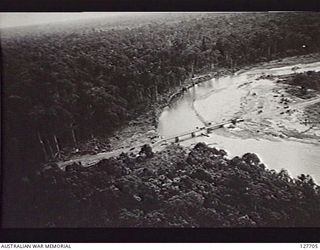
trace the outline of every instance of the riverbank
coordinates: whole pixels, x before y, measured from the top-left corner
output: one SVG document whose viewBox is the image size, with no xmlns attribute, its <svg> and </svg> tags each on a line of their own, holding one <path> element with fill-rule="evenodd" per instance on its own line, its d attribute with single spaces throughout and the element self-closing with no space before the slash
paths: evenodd
<svg viewBox="0 0 320 250">
<path fill-rule="evenodd" d="M 315 143 L 319 144 L 320 140 L 319 111 L 320 95 L 318 82 L 320 78 L 320 73 L 315 71 L 309 71 L 304 73 L 292 73 L 288 75 L 266 76 L 261 79 L 266 80 L 261 87 L 258 85 L 251 89 L 251 93 L 254 92 L 254 96 L 250 94 L 245 97 L 243 101 L 244 110 L 242 112 L 244 118 L 252 121 L 252 124 L 240 124 L 249 131 L 255 138 L 259 129 L 262 135 L 290 139 L 296 139 L 306 143 Z M 270 88 L 266 89 L 267 81 Z M 248 138 L 248 131 L 244 137 Z M 261 93 L 262 86 L 263 88 Z"/>
<path fill-rule="evenodd" d="M 134 119 L 130 121 L 125 125 L 121 127 L 108 138 L 99 138 L 95 139 L 94 143 L 90 142 L 85 144 L 84 148 L 89 148 L 90 150 L 79 151 L 71 156 L 65 158 L 64 160 L 76 159 L 80 156 L 87 155 L 88 153 L 93 154 L 109 152 L 126 148 L 131 148 L 131 152 L 135 154 L 139 152 L 139 146 L 146 144 L 150 144 L 160 139 L 157 129 L 158 119 L 161 113 L 166 106 L 169 106 L 176 102 L 189 88 L 207 81 L 213 78 L 234 74 L 238 74 L 249 69 L 280 67 L 287 66 L 291 64 L 316 62 L 320 60 L 320 53 L 308 55 L 298 56 L 276 60 L 271 61 L 267 63 L 260 63 L 253 65 L 240 68 L 242 69 L 236 68 L 232 70 L 223 68 L 210 72 L 197 75 L 192 79 L 188 79 L 182 84 L 171 89 L 164 94 L 159 96 L 158 100 L 154 103 L 150 105 L 148 110 Z M 286 112 L 285 108 L 282 112 Z M 279 96 L 281 99 L 281 94 Z"/>
<path fill-rule="evenodd" d="M 285 67 L 291 64 L 303 64 L 316 62 L 320 60 L 320 53 L 313 53 L 311 54 L 301 55 L 276 59 L 270 61 L 257 63 L 253 65 L 249 65 L 247 66 L 241 67 L 237 73 L 239 73 L 252 69 L 253 67 L 258 69 L 265 68 L 263 69 L 268 69 L 276 67 Z"/>
<path fill-rule="evenodd" d="M 188 79 L 182 84 L 180 86 L 176 86 L 172 88 L 165 93 L 159 96 L 156 102 L 150 105 L 147 110 L 121 127 L 117 130 L 113 132 L 111 136 L 95 138 L 81 145 L 81 149 L 71 149 L 67 150 L 63 161 L 75 160 L 81 157 L 82 159 L 87 155 L 89 156 L 94 154 L 105 153 L 130 147 L 132 148 L 131 153 L 138 153 L 140 149 L 139 146 L 146 144 L 151 144 L 159 139 L 159 135 L 157 129 L 158 119 L 161 113 L 166 106 L 169 106 L 179 99 L 184 93 L 188 89 L 197 84 L 200 84 L 213 78 L 233 73 L 237 70 L 236 69 L 232 70 L 224 68 L 219 68 L 212 72 L 198 75 L 196 74 L 194 78 Z"/>
<path fill-rule="evenodd" d="M 293 177 L 303 173 L 312 174 L 319 183 L 320 175 L 318 166 L 320 151 L 319 129 L 315 125 L 312 129 L 309 123 L 304 124 L 305 109 L 320 101 L 320 96 L 309 99 L 302 99 L 291 95 L 287 90 L 290 85 L 279 83 L 278 79 L 293 73 L 292 69 L 298 63 L 279 67 L 276 66 L 267 70 L 263 68 L 254 68 L 232 76 L 222 77 L 198 86 L 187 93 L 175 106 L 164 111 L 159 122 L 159 131 L 164 138 L 180 134 L 202 125 L 197 117 L 199 113 L 207 122 L 219 123 L 237 117 L 243 119 L 243 122 L 236 124 L 228 124 L 223 128 L 215 130 L 205 136 L 197 138 L 188 137 L 185 141 L 180 140 L 180 145 L 189 146 L 198 142 L 205 142 L 211 145 L 225 150 L 235 156 L 251 152 L 257 153 L 262 160 L 269 168 L 278 170 L 282 168 L 286 168 Z M 300 64 L 299 72 L 320 71 L 320 62 Z M 174 126 L 180 122 L 181 126 Z"/>
<path fill-rule="evenodd" d="M 129 122 L 128 127 L 115 132 L 115 136 L 111 140 L 114 149 L 129 147 L 135 143 L 139 145 L 141 144 L 154 142 L 159 136 L 157 130 L 158 118 L 165 107 L 170 105 L 175 102 L 184 94 L 186 90 L 213 78 L 224 76 L 240 72 L 240 68 L 229 69 L 221 68 L 214 71 L 197 75 L 192 79 L 187 79 L 183 84 L 172 89 L 160 97 L 156 103 L 150 107 L 150 111 L 140 116 L 133 121 Z M 310 63 L 320 61 L 320 53 L 307 55 L 297 56 L 274 60 L 273 61 L 260 63 L 245 67 L 241 67 L 241 71 L 261 67 L 268 65 L 268 68 L 287 66 L 287 65 L 301 63 Z"/>
</svg>

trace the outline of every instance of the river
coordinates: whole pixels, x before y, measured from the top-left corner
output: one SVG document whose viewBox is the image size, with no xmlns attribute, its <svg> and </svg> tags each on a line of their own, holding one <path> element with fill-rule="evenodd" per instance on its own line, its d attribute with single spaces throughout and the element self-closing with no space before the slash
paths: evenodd
<svg viewBox="0 0 320 250">
<path fill-rule="evenodd" d="M 285 90 L 285 85 L 276 81 L 281 77 L 295 72 L 320 71 L 320 62 L 304 64 L 295 64 L 287 66 L 280 66 L 267 65 L 247 70 L 241 70 L 232 75 L 213 79 L 199 84 L 187 90 L 183 96 L 169 107 L 166 107 L 160 116 L 158 126 L 158 131 L 162 139 L 201 127 L 206 123 L 219 123 L 234 117 L 246 119 L 243 123 L 215 130 L 209 135 L 182 140 L 180 144 L 184 146 L 194 145 L 198 142 L 205 142 L 212 146 L 226 150 L 231 157 L 249 152 L 256 153 L 262 161 L 268 168 L 279 170 L 283 168 L 287 170 L 291 176 L 295 177 L 300 174 L 310 174 L 316 182 L 320 184 L 320 138 L 319 127 L 309 130 L 310 126 L 302 123 L 303 109 L 311 103 L 320 102 L 320 95 L 309 102 L 289 95 Z M 304 135 L 305 130 L 309 136 L 289 136 L 293 133 Z M 286 97 L 290 103 L 283 105 L 280 101 Z M 260 76 L 273 75 L 269 77 Z"/>
</svg>

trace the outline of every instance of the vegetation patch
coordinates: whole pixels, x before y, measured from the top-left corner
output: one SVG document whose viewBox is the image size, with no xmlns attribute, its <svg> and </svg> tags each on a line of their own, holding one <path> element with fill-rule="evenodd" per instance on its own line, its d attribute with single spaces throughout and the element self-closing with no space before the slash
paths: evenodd
<svg viewBox="0 0 320 250">
<path fill-rule="evenodd" d="M 292 88 L 288 88 L 287 91 L 291 94 L 300 98 L 307 99 L 314 97 L 319 93 L 320 89 L 320 72 L 310 71 L 308 71 L 304 73 L 299 73 L 293 74 L 281 80 L 279 80 L 279 82 L 293 86 Z"/>
<path fill-rule="evenodd" d="M 320 223 L 320 187 L 316 185 L 310 176 L 301 175 L 297 178 L 291 178 L 285 170 L 278 172 L 267 169 L 255 154 L 248 153 L 242 156 L 228 159 L 225 151 L 209 147 L 203 143 L 199 143 L 189 151 L 182 147 L 173 145 L 160 152 L 153 153 L 151 147 L 146 145 L 141 150 L 139 156 L 135 157 L 123 154 L 116 158 L 105 159 L 91 167 L 85 168 L 76 164 L 70 165 L 64 171 L 53 165 L 46 168 L 36 174 L 26 177 L 23 188 L 20 193 L 25 200 L 24 207 L 14 213 L 11 219 L 4 221 L 6 226 L 37 227 L 199 227 L 277 227 L 310 226 L 318 227 Z"/>
</svg>

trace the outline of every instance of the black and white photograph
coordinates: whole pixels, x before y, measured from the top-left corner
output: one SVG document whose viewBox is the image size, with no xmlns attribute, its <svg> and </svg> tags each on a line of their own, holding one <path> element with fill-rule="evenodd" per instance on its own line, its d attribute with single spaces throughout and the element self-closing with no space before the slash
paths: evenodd
<svg viewBox="0 0 320 250">
<path fill-rule="evenodd" d="M 289 12 L 283 11 L 233 12 L 4 12 L 0 12 L 2 99 L 2 227 L 7 228 L 244 228 L 283 228 L 320 227 L 320 12 Z"/>
</svg>

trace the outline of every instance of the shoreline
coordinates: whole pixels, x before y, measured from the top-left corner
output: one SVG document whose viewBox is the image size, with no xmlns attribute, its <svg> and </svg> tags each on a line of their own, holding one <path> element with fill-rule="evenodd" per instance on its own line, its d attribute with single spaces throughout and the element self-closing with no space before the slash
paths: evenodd
<svg viewBox="0 0 320 250">
<path fill-rule="evenodd" d="M 174 87 L 161 95 L 157 102 L 151 104 L 148 111 L 138 116 L 119 128 L 118 130 L 113 132 L 112 135 L 107 138 L 96 138 L 97 143 L 100 147 L 95 146 L 95 147 L 92 153 L 82 152 L 81 151 L 76 154 L 71 154 L 63 159 L 63 161 L 68 161 L 83 157 L 95 155 L 101 153 L 106 153 L 127 148 L 132 147 L 132 150 L 136 150 L 137 145 L 150 144 L 159 136 L 157 129 L 158 120 L 164 108 L 177 101 L 183 95 L 186 90 L 204 82 L 208 81 L 216 77 L 226 76 L 237 72 L 241 72 L 266 65 L 270 67 L 281 66 L 288 66 L 288 64 L 306 63 L 310 63 L 315 61 L 319 61 L 320 53 L 315 53 L 306 55 L 289 57 L 273 60 L 268 62 L 264 62 L 253 64 L 249 66 L 237 67 L 233 69 L 223 68 L 217 68 L 216 70 L 205 73 L 196 74 L 194 78 L 187 79 L 179 86 Z M 108 149 L 104 145 L 100 146 L 106 139 L 108 142 Z"/>
</svg>

